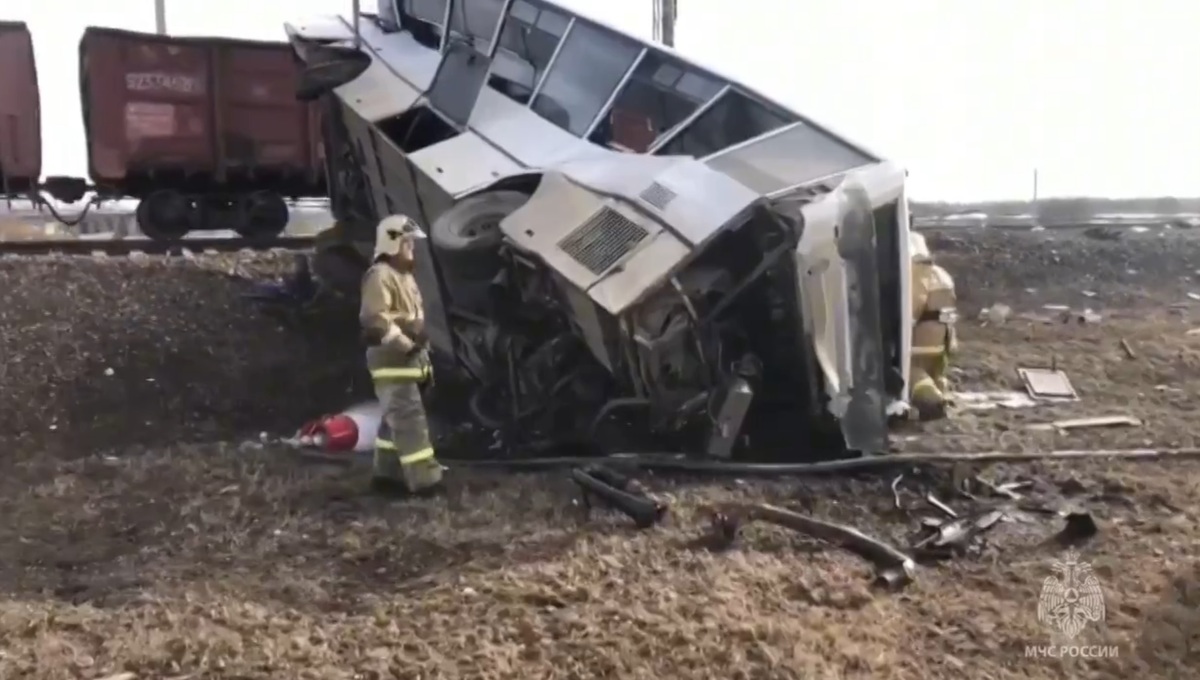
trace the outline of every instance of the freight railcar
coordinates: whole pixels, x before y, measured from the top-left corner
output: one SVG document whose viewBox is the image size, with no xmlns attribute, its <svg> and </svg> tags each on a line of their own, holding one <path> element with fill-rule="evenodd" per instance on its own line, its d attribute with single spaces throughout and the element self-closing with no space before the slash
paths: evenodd
<svg viewBox="0 0 1200 680">
<path fill-rule="evenodd" d="M 268 238 L 282 233 L 289 219 L 288 198 L 321 197 L 327 195 L 319 117 L 314 106 L 295 101 L 294 92 L 298 73 L 288 44 L 217 38 L 177 37 L 93 27 L 86 29 L 80 45 L 80 73 L 90 177 L 101 197 L 131 197 L 139 199 L 137 214 L 140 227 L 150 238 L 175 239 L 195 229 L 230 229 L 248 238 Z"/>
<path fill-rule="evenodd" d="M 25 23 L 0 21 L 0 198 L 9 198 L 31 194 L 37 187 L 41 171 L 40 98 L 31 34 Z"/>
</svg>

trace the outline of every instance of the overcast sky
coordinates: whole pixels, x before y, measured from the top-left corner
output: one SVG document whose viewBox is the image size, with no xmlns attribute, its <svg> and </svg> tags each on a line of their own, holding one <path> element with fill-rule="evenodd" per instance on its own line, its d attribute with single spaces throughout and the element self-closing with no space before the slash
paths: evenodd
<svg viewBox="0 0 1200 680">
<path fill-rule="evenodd" d="M 1200 38 L 1200 3 L 1177 0 L 800 0 L 681 0 L 676 45 L 686 54 L 769 93 L 837 131 L 910 168 L 914 194 L 927 199 L 1025 198 L 1032 194 L 1034 167 L 1039 168 L 1041 195 L 1200 195 Z M 78 98 L 77 43 L 84 26 L 99 25 L 153 31 L 153 0 L 37 0 L 0 7 L 0 19 L 27 20 L 33 31 L 41 81 L 46 174 L 83 174 L 86 162 Z M 350 0 L 168 0 L 168 30 L 180 34 L 282 39 L 281 22 L 315 14 L 349 12 Z M 651 34 L 651 0 L 564 0 L 566 4 L 639 35 Z"/>
</svg>

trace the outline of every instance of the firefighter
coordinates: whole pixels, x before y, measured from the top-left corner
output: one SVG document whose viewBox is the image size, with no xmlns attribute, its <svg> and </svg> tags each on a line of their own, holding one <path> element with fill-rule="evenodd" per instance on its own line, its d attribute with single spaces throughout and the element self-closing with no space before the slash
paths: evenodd
<svg viewBox="0 0 1200 680">
<path fill-rule="evenodd" d="M 362 280 L 360 320 L 368 346 L 366 360 L 384 415 L 375 443 L 373 488 L 386 493 L 422 494 L 438 490 L 442 482 L 442 468 L 434 455 L 419 387 L 431 378 L 421 294 L 415 279 L 414 240 L 425 236 L 418 225 L 406 216 L 389 216 L 378 224 L 372 265 Z"/>
<path fill-rule="evenodd" d="M 946 377 L 950 356 L 957 351 L 956 318 L 956 295 L 953 279 L 947 271 L 935 264 L 923 236 L 910 231 L 910 251 L 912 262 L 912 306 L 914 321 L 910 378 L 911 384 L 911 400 L 922 420 L 944 417 L 946 412 L 948 386 Z"/>
</svg>

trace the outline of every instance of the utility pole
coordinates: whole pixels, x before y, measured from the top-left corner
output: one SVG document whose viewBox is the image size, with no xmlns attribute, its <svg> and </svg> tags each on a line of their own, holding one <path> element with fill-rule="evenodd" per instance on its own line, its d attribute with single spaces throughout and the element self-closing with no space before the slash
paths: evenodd
<svg viewBox="0 0 1200 680">
<path fill-rule="evenodd" d="M 1030 211 L 1033 221 L 1032 226 L 1036 228 L 1043 226 L 1043 222 L 1041 212 L 1041 206 L 1039 203 L 1039 170 L 1036 166 L 1033 170 L 1032 184 L 1032 200 L 1030 206 Z"/>
<path fill-rule="evenodd" d="M 165 0 L 155 0 L 155 11 L 156 33 L 160 35 L 166 35 L 167 32 L 166 27 L 165 4 Z"/>
<path fill-rule="evenodd" d="M 675 28 L 677 12 L 677 0 L 653 0 L 654 4 L 653 21 L 654 19 L 653 34 L 654 40 L 663 44 L 668 47 L 674 47 L 675 41 Z"/>
</svg>

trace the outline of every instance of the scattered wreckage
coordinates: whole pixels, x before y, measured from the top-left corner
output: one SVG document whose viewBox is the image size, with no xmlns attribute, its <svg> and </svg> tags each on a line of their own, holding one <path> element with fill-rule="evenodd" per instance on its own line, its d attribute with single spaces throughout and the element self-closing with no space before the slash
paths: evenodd
<svg viewBox="0 0 1200 680">
<path fill-rule="evenodd" d="M 381 4 L 380 14 L 330 18 L 286 26 L 290 41 L 303 65 L 298 95 L 322 104 L 335 228 L 321 237 L 315 274 L 356 287 L 377 220 L 396 211 L 413 216 L 430 235 L 418 254 L 428 335 L 439 365 L 438 389 L 462 388 L 469 419 L 501 434 L 515 456 L 553 449 L 697 451 L 717 461 L 755 457 L 788 461 L 886 450 L 888 417 L 906 406 L 912 331 L 906 171 L 757 92 L 676 54 L 544 0 L 403 1 Z"/>
<path fill-rule="evenodd" d="M 288 25 L 286 32 L 303 67 L 297 94 L 322 106 L 331 201 L 338 224 L 320 237 L 314 273 L 326 283 L 356 289 L 379 219 L 399 211 L 417 220 L 429 235 L 418 251 L 418 278 L 425 293 L 427 333 L 439 365 L 436 392 L 458 389 L 469 420 L 502 437 L 504 454 L 487 449 L 483 461 L 445 455 L 456 464 L 570 464 L 583 508 L 609 507 L 646 529 L 664 520 L 669 508 L 595 453 L 651 450 L 631 461 L 635 468 L 773 474 L 836 471 L 873 463 L 904 464 L 906 456 L 870 456 L 888 450 L 888 417 L 904 412 L 909 398 L 914 322 L 910 225 L 905 170 L 756 92 L 667 50 L 543 0 L 399 2 L 380 4 L 381 12 Z M 907 584 L 925 547 L 952 544 L 987 524 L 939 525 L 939 535 L 902 551 L 861 531 L 770 506 L 740 504 L 712 509 L 713 528 L 728 543 L 743 521 L 769 521 L 851 549 L 876 564 L 879 582 L 892 588 Z M 953 324 L 953 310 L 942 309 L 936 321 Z M 827 464 L 804 461 L 863 453 Z"/>
</svg>

